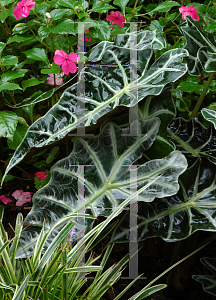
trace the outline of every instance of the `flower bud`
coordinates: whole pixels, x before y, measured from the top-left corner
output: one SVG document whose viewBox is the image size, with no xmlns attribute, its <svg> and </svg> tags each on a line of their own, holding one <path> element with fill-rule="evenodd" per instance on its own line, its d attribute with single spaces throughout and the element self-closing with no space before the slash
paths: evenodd
<svg viewBox="0 0 216 300">
<path fill-rule="evenodd" d="M 45 13 L 45 16 L 48 18 L 46 19 L 51 19 L 51 16 L 49 12 Z"/>
</svg>

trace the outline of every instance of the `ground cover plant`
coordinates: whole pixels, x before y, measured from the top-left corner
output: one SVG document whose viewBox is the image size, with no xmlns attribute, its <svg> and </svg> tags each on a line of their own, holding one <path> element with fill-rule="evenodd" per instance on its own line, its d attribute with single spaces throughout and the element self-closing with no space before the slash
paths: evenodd
<svg viewBox="0 0 216 300">
<path fill-rule="evenodd" d="M 48 290 L 34 292 L 35 283 L 28 287 L 28 282 L 42 281 L 43 268 L 38 268 L 36 273 L 31 272 L 33 261 L 21 270 L 31 273 L 25 279 L 20 274 L 17 282 L 10 281 L 16 262 L 33 260 L 38 240 L 43 239 L 40 248 L 42 259 L 53 244 L 65 232 L 64 239 L 70 233 L 72 240 L 76 245 L 91 232 L 97 233 L 95 219 L 104 219 L 114 223 L 109 245 L 131 242 L 130 232 L 137 231 L 136 241 L 140 243 L 154 237 L 160 237 L 166 242 L 176 244 L 194 237 L 195 231 L 216 232 L 215 177 L 215 164 L 216 106 L 214 100 L 216 73 L 215 4 L 211 2 L 181 4 L 175 1 L 148 3 L 144 1 L 73 1 L 63 0 L 43 1 L 24 0 L 20 1 L 0 0 L 0 19 L 1 23 L 0 52 L 1 76 L 0 86 L 1 98 L 0 125 L 2 170 L 0 174 L 2 189 L 0 199 L 6 208 L 31 208 L 23 223 L 24 229 L 14 241 L 10 249 L 1 242 L 3 267 L 10 252 L 15 249 L 12 258 L 12 268 L 1 272 L 1 290 L 11 299 L 23 299 L 27 297 L 32 299 L 73 299 L 80 289 L 74 291 L 65 288 L 66 277 L 65 270 L 61 270 L 62 290 L 52 287 Z M 215 282 L 201 274 L 192 277 L 204 283 L 205 291 L 214 293 Z M 130 222 L 131 210 L 122 211 L 129 206 L 132 211 L 133 203 L 137 203 L 137 220 L 135 225 Z M 197 244 L 195 238 L 185 257 L 214 238 L 211 234 L 203 245 Z M 107 286 L 100 291 L 94 287 L 89 299 L 103 295 L 107 290 Z M 170 265 L 182 258 L 176 247 Z M 141 289 L 140 293 L 130 299 L 140 299 L 147 297 L 148 293 Z M 175 274 L 174 288 L 182 286 L 180 278 Z M 149 294 L 166 287 L 158 285 L 150 290 Z M 119 269 L 117 277 L 110 279 L 113 285 L 121 275 Z M 4 243 L 9 239 L 6 233 L 1 232 Z M 56 292 L 56 298 L 50 294 L 53 288 Z M 209 260 L 205 257 L 204 264 L 210 266 Z M 72 226 L 68 219 L 75 224 L 71 235 Z M 98 225 L 101 232 L 107 228 Z M 47 238 L 42 238 L 41 228 Z M 136 187 L 132 197 L 132 185 Z"/>
</svg>

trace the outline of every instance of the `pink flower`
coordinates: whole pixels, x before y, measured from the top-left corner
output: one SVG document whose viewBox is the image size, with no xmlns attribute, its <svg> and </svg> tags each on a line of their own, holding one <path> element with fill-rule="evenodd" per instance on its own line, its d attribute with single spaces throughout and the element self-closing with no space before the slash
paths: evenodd
<svg viewBox="0 0 216 300">
<path fill-rule="evenodd" d="M 16 18 L 17 21 L 20 18 L 21 14 L 23 18 L 27 18 L 29 16 L 30 10 L 31 9 L 33 9 L 35 5 L 35 2 L 32 0 L 22 0 L 22 1 L 17 3 L 17 7 L 15 8 L 13 13 Z"/>
<path fill-rule="evenodd" d="M 54 62 L 58 65 L 62 65 L 62 69 L 65 74 L 68 75 L 70 71 L 70 73 L 75 73 L 77 70 L 77 66 L 73 63 L 75 62 L 79 63 L 77 62 L 81 59 L 80 58 L 78 55 L 78 54 L 72 52 L 68 55 L 62 50 L 56 50 L 53 58 Z"/>
<path fill-rule="evenodd" d="M 13 201 L 11 199 L 6 197 L 3 195 L 1 195 L 0 198 L 1 201 L 6 205 L 11 202 Z"/>
<path fill-rule="evenodd" d="M 36 175 L 37 179 L 42 180 L 46 179 L 49 175 L 45 172 L 38 172 L 34 175 Z"/>
<path fill-rule="evenodd" d="M 116 11 L 112 11 L 111 10 L 110 15 L 109 14 L 106 18 L 107 21 L 112 21 L 112 25 L 115 24 L 119 25 L 122 29 L 124 27 L 125 17 L 121 15 L 122 14 L 118 11 L 114 12 Z"/>
<path fill-rule="evenodd" d="M 90 37 L 89 37 L 85 37 L 85 41 L 89 41 L 90 43 L 91 39 Z M 89 29 L 88 28 L 85 32 L 85 33 L 89 33 Z M 83 42 L 83 38 L 79 38 L 82 40 Z M 83 34 L 82 32 L 81 34 Z"/>
<path fill-rule="evenodd" d="M 54 74 L 48 74 L 49 76 L 46 81 L 46 83 L 50 85 L 54 85 L 59 86 L 63 84 L 63 79 L 61 78 L 65 75 L 63 74 L 65 73 L 61 72 L 60 75 L 55 74 L 55 83 L 54 80 Z"/>
<path fill-rule="evenodd" d="M 17 200 L 16 205 L 17 206 L 21 206 L 26 203 L 31 201 L 32 199 L 32 198 L 31 194 L 35 194 L 31 192 L 23 192 L 23 190 L 16 190 L 16 191 L 12 193 L 12 196 Z"/>
<path fill-rule="evenodd" d="M 189 15 L 194 19 L 198 21 L 199 21 L 199 14 L 198 16 L 197 11 L 194 6 L 185 7 L 183 6 L 179 8 L 179 11 L 182 15 L 182 19 L 185 20 L 185 15 Z"/>
</svg>

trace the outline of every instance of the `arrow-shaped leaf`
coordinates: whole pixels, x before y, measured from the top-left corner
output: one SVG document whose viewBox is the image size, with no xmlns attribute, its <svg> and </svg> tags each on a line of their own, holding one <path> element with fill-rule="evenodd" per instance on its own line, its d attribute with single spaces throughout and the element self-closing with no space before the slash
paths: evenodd
<svg viewBox="0 0 216 300">
<path fill-rule="evenodd" d="M 159 128 L 160 122 L 158 118 L 153 118 L 146 121 L 139 121 L 138 132 L 138 136 L 129 136 L 129 127 L 121 129 L 113 123 L 107 123 L 97 137 L 79 138 L 75 141 L 73 152 L 68 157 L 57 162 L 51 169 L 51 178 L 48 184 L 37 192 L 33 197 L 33 208 L 26 218 L 24 226 L 33 223 L 21 234 L 21 241 L 27 254 L 31 252 L 41 230 L 44 218 L 46 219 L 46 229 L 53 225 L 67 215 L 78 212 L 79 213 L 86 211 L 90 214 L 96 217 L 100 215 L 108 217 L 114 208 L 118 207 L 121 203 L 131 195 L 130 186 L 130 165 L 142 156 L 142 153 L 152 145 Z M 163 159 L 153 160 L 138 167 L 137 172 L 137 180 L 139 189 L 146 185 L 159 176 L 160 178 L 139 194 L 138 201 L 152 201 L 156 197 L 161 197 L 175 194 L 179 190 L 178 177 L 187 167 L 187 162 L 184 156 L 178 151 L 174 151 L 167 157 Z M 85 196 L 81 195 L 78 201 L 77 190 L 77 185 L 80 182 L 85 185 Z M 78 175 L 80 165 L 84 165 L 84 174 Z M 91 229 L 92 224 L 86 222 L 87 230 Z M 83 233 L 75 233 L 78 239 Z M 24 253 L 21 247 L 19 253 Z M 54 238 L 57 231 L 52 234 Z"/>
<path fill-rule="evenodd" d="M 130 34 L 122 35 L 116 39 L 114 44 L 103 42 L 99 44 L 91 50 L 90 59 L 94 58 L 93 62 L 100 60 L 103 66 L 87 67 L 82 70 L 79 79 L 85 81 L 85 97 L 77 96 L 77 83 L 66 89 L 58 103 L 51 108 L 45 115 L 30 126 L 22 142 L 15 152 L 8 165 L 4 177 L 9 170 L 23 159 L 30 148 L 35 147 L 39 148 L 51 144 L 56 141 L 63 138 L 71 131 L 79 126 L 84 122 L 86 127 L 96 123 L 98 119 L 118 106 L 130 106 L 131 93 L 137 93 L 138 101 L 142 100 L 146 95 L 159 95 L 167 83 L 175 81 L 183 75 L 187 70 L 187 65 L 181 62 L 183 57 L 187 56 L 187 51 L 183 49 L 174 49 L 168 51 L 152 64 L 152 59 L 154 56 L 154 51 L 150 46 L 155 34 L 142 32 L 138 36 L 138 46 L 136 47 L 138 62 L 138 69 L 137 71 L 138 79 L 130 83 L 130 68 L 129 64 L 130 60 Z M 79 108 L 80 113 L 83 113 L 83 117 L 77 117 L 77 100 L 81 101 L 85 103 L 85 109 Z M 145 40 L 146 35 L 149 35 L 149 39 Z M 108 65 L 113 67 L 106 67 Z"/>
<path fill-rule="evenodd" d="M 138 241 L 141 241 L 147 238 L 158 236 L 162 238 L 163 240 L 171 242 L 185 239 L 197 230 L 216 231 L 216 200 L 215 196 L 216 190 L 216 177 L 215 166 L 208 161 L 200 163 L 198 159 L 187 171 L 179 177 L 180 188 L 177 194 L 173 196 L 160 199 L 156 199 L 150 203 L 142 203 L 139 205 L 137 222 L 138 230 Z M 112 242 L 128 242 L 129 238 L 129 213 L 127 212 L 121 222 L 117 226 L 113 233 Z"/>
</svg>

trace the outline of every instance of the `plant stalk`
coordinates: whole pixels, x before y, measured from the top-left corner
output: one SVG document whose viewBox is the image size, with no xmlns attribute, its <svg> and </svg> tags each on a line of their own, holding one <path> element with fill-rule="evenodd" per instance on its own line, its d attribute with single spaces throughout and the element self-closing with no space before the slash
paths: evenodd
<svg viewBox="0 0 216 300">
<path fill-rule="evenodd" d="M 203 100 L 204 99 L 210 85 L 214 77 L 215 73 L 216 72 L 211 72 L 213 73 L 210 73 L 209 77 L 201 94 L 199 98 L 191 115 L 189 118 L 189 120 L 190 120 L 196 116 L 197 112 L 198 112 Z"/>
</svg>

